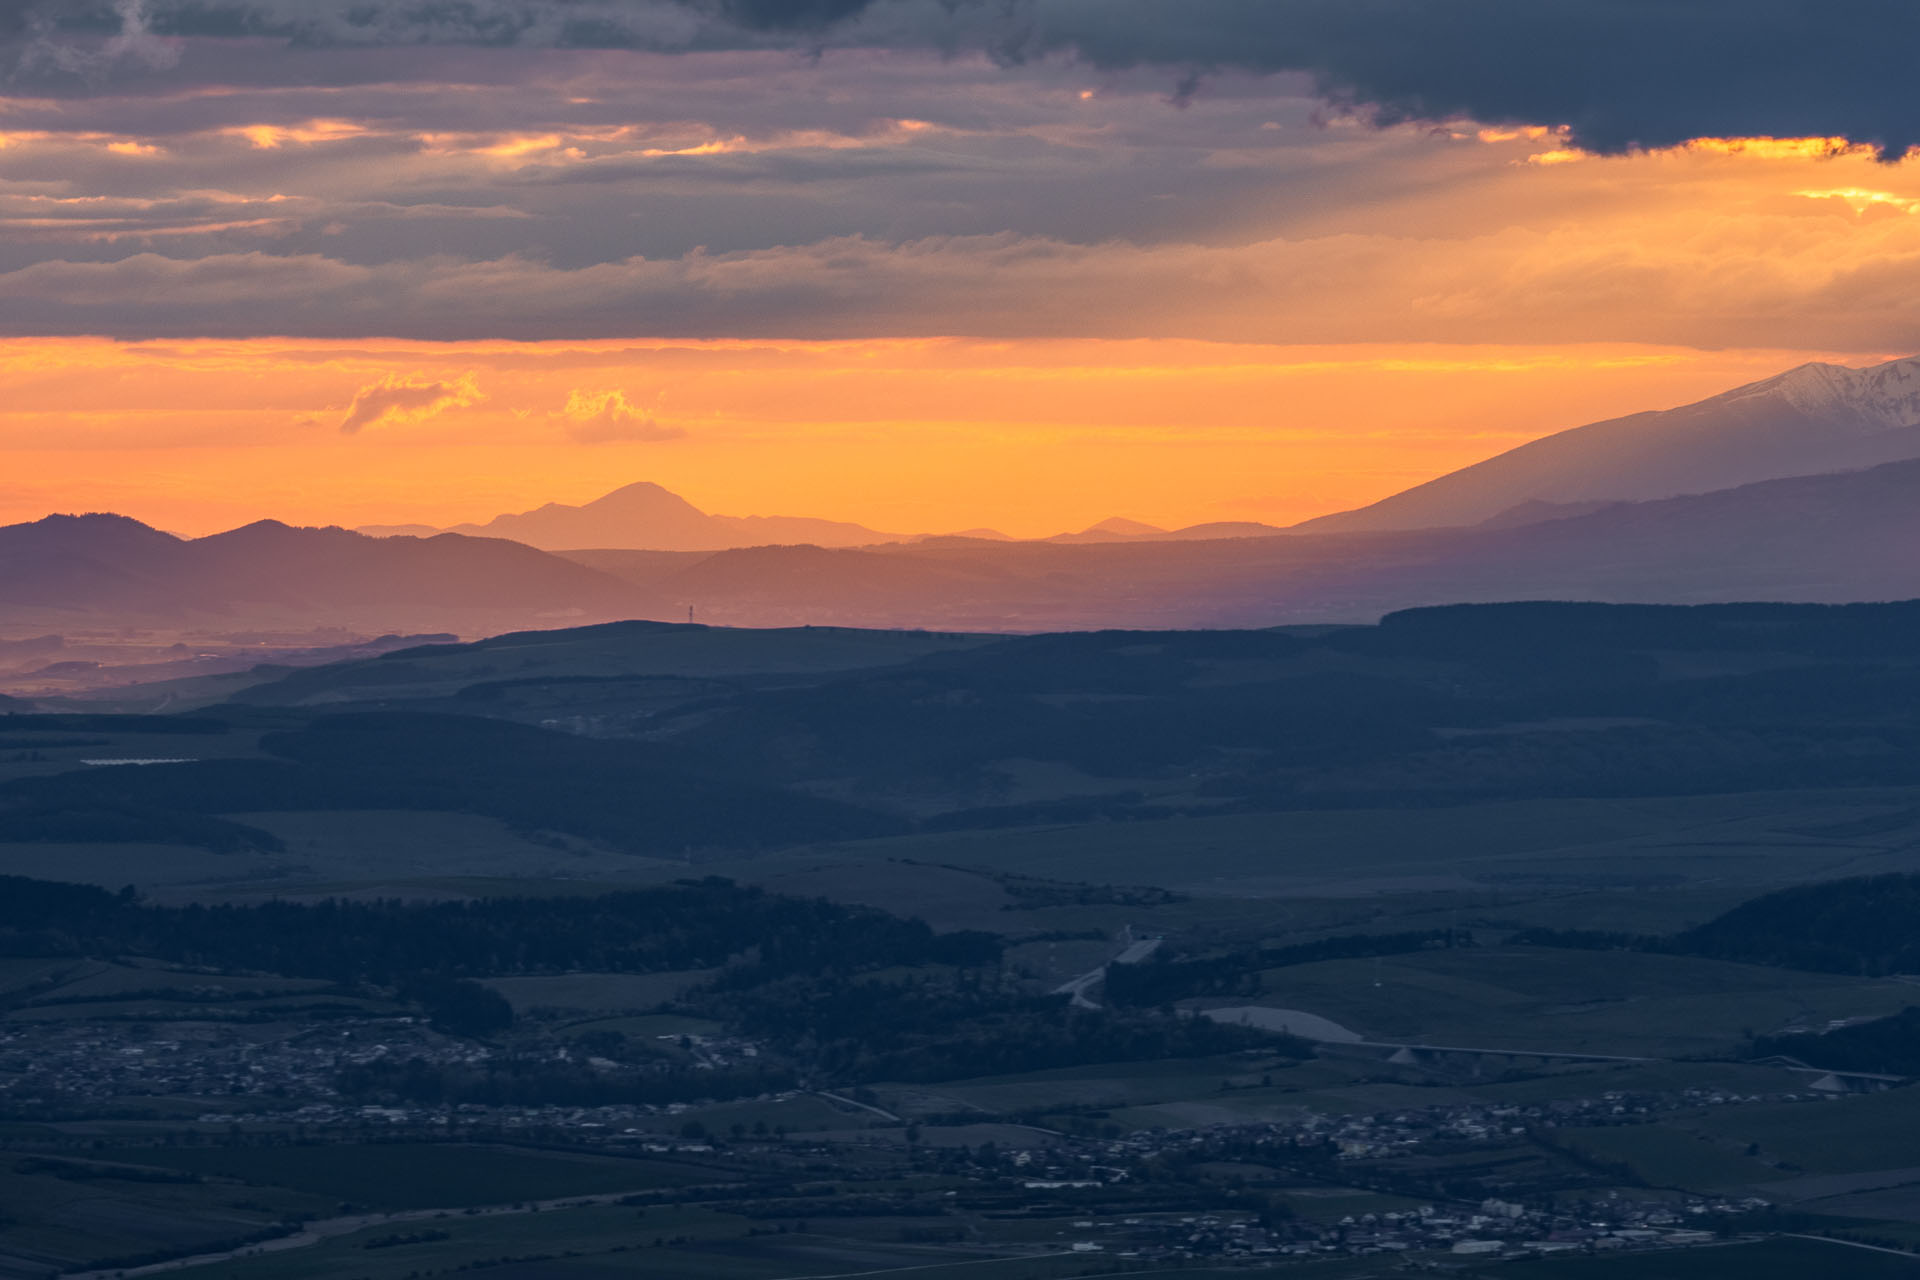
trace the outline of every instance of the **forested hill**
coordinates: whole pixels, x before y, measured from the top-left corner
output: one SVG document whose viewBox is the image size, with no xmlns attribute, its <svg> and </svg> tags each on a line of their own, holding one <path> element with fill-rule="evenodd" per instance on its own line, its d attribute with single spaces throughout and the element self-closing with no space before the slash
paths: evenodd
<svg viewBox="0 0 1920 1280">
<path fill-rule="evenodd" d="M 979 931 L 937 933 L 923 922 L 868 908 L 770 893 L 717 878 L 594 896 L 493 898 L 466 902 L 338 901 L 173 908 L 90 887 L 0 876 L 0 956 L 131 957 L 212 972 L 316 978 L 336 984 L 335 994 L 398 999 L 422 1008 L 441 1030 L 478 1037 L 505 1031 L 514 1019 L 503 998 L 480 983 L 493 978 L 576 973 L 676 973 L 694 980 L 665 1009 L 719 1022 L 774 1049 L 756 1070 L 651 1074 L 623 1085 L 561 1060 L 498 1062 L 479 1071 L 384 1060 L 348 1073 L 339 1086 L 353 1096 L 428 1101 L 662 1101 L 750 1095 L 792 1086 L 798 1072 L 828 1080 L 937 1080 L 1107 1062 L 1211 1055 L 1252 1047 L 1306 1056 L 1311 1048 L 1284 1035 L 1151 1012 L 1073 1010 L 1062 995 L 1038 994 L 1002 965 L 1004 939 Z"/>
<path fill-rule="evenodd" d="M 1757 898 L 1672 939 L 1673 949 L 1695 955 L 1808 970 L 1873 975 L 1920 972 L 1920 875 L 1889 874 L 1793 887 Z"/>
<path fill-rule="evenodd" d="M 1511 943 L 1598 950 L 1634 950 L 1693 956 L 1785 968 L 1876 977 L 1920 972 L 1920 875 L 1895 873 L 1830 881 L 1782 889 L 1750 900 L 1703 924 L 1671 936 L 1655 936 L 1591 930 L 1531 928 L 1511 936 Z M 1880 820 L 1906 820 L 1913 815 L 1903 814 Z"/>
<path fill-rule="evenodd" d="M 303 810 L 438 810 L 486 815 L 523 830 L 569 833 L 633 853 L 668 854 L 716 846 L 735 848 L 890 834 L 905 828 L 901 820 L 849 805 L 694 769 L 681 752 L 648 743 L 591 739 L 499 720 L 395 713 L 325 717 L 263 737 L 268 757 L 215 758 L 134 768 L 85 769 L 0 783 L 0 840 L 178 840 L 218 848 L 277 848 L 274 837 L 216 815 L 244 812 Z M 153 717 L 144 721 L 173 732 L 209 722 Z M 68 717 L 66 722 L 85 727 L 90 718 Z"/>
<path fill-rule="evenodd" d="M 132 955 L 223 970 L 259 971 L 335 981 L 389 984 L 424 972 L 461 977 L 596 971 L 642 973 L 736 966 L 735 982 L 828 972 L 851 973 L 897 965 L 997 963 L 1001 945 L 994 935 L 969 932 L 937 935 L 924 923 L 865 908 L 777 895 L 717 878 L 597 896 L 493 898 L 467 902 L 336 901 L 225 906 L 158 906 L 96 888 L 0 876 L 0 955 Z"/>
<path fill-rule="evenodd" d="M 750 633 L 666 624 L 629 625 L 426 650 L 304 672 L 195 715 L 234 723 L 231 736 L 112 754 L 194 758 L 138 771 L 83 769 L 77 739 L 132 730 L 95 717 L 0 717 L 1 743 L 46 758 L 0 782 L 0 841 L 187 843 L 222 849 L 275 847 L 273 813 L 385 809 L 479 814 L 526 833 L 558 833 L 621 851 L 682 857 L 690 850 L 760 850 L 929 830 L 973 830 L 1114 819 L 1140 821 L 1263 810 L 1411 808 L 1521 799 L 1642 797 L 1920 786 L 1920 604 L 1632 606 L 1539 602 L 1412 609 L 1372 627 L 1063 633 L 997 639 L 806 631 Z M 153 717 L 155 735 L 187 733 L 188 720 Z"/>
</svg>

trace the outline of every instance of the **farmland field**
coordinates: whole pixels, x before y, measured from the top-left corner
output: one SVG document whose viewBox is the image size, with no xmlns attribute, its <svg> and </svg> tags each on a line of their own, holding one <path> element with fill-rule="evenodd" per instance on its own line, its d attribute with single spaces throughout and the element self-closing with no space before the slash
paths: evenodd
<svg viewBox="0 0 1920 1280">
<path fill-rule="evenodd" d="M 1848 1280 L 1909 1280 L 1920 1268 L 1915 1259 L 1836 1244 L 1800 1239 L 1779 1239 L 1764 1242 L 1611 1257 L 1548 1259 L 1490 1266 L 1473 1274 L 1504 1277 L 1508 1280 L 1806 1280 L 1818 1276 L 1844 1277 Z"/>
<path fill-rule="evenodd" d="M 1896 1013 L 1913 1001 L 1914 989 L 1903 983 L 1809 974 L 1679 957 L 1627 953 L 1491 948 L 1431 951 L 1374 960 L 1330 961 L 1272 970 L 1263 975 L 1266 989 L 1257 1002 L 1319 1014 L 1375 1040 L 1648 1057 L 1675 1057 L 1729 1050 L 1752 1033 L 1767 1034 L 1793 1023 Z"/>
<path fill-rule="evenodd" d="M 659 1161 L 542 1152 L 493 1146 L 393 1143 L 204 1148 L 130 1148 L 102 1154 L 106 1158 L 239 1180 L 252 1185 L 284 1187 L 375 1208 L 410 1209 L 495 1204 L 731 1180 L 728 1173 Z"/>
</svg>

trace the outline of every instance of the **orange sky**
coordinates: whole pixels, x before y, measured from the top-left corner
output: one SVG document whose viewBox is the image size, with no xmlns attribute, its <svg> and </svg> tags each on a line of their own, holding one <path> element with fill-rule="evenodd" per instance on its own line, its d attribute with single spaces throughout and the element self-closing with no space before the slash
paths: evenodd
<svg viewBox="0 0 1920 1280">
<path fill-rule="evenodd" d="M 50 510 L 113 509 L 184 534 L 204 534 L 268 515 L 298 523 L 464 522 L 553 500 L 579 503 L 631 480 L 651 479 L 720 514 L 806 514 L 853 520 L 887 531 L 924 532 L 990 525 L 1016 535 L 1045 535 L 1118 514 L 1171 526 L 1232 518 L 1284 523 L 1362 503 L 1547 432 L 1620 413 L 1684 403 L 1814 357 L 1782 349 L 1717 352 L 1619 345 L 1278 347 L 1177 341 L 988 341 L 462 343 L 259 340 L 116 343 L 98 339 L 17 339 L 0 344 L 0 383 L 9 471 L 0 484 L 0 521 L 33 519 Z M 358 396 L 364 425 L 342 432 Z"/>
<path fill-rule="evenodd" d="M 985 526 L 1042 536 L 1118 514 L 1170 526 L 1236 518 L 1282 524 L 1367 502 L 1541 435 L 1612 415 L 1688 402 L 1817 358 L 1855 365 L 1920 351 L 1920 160 L 1890 164 L 1836 139 L 1718 139 L 1606 158 L 1576 149 L 1569 128 L 1376 122 L 1326 105 L 1303 76 L 1214 76 L 1198 94 L 1172 102 L 1166 68 L 1105 69 L 1068 57 L 1019 62 L 868 47 L 817 60 L 753 47 L 698 53 L 436 47 L 423 52 L 133 34 L 87 77 L 48 69 L 38 95 L 0 88 L 0 470 L 0 521 L 106 508 L 195 535 L 270 516 L 301 523 L 455 523 L 655 480 L 714 513 L 819 515 L 907 533 Z"/>
</svg>

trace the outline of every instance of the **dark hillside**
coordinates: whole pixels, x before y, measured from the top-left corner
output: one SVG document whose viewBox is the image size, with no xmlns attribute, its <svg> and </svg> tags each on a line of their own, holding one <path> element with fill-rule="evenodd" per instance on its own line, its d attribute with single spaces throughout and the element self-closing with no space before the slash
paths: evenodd
<svg viewBox="0 0 1920 1280">
<path fill-rule="evenodd" d="M 1672 940 L 1675 948 L 1689 954 L 1820 971 L 1876 975 L 1920 972 L 1920 875 L 1893 874 L 1790 888 L 1758 898 Z"/>
<path fill-rule="evenodd" d="M 588 567 L 509 541 L 448 535 L 425 538 L 372 538 L 340 529 L 295 528 L 268 520 L 205 538 L 183 540 L 118 515 L 50 516 L 35 523 L 0 528 L 0 622 L 56 610 L 63 616 L 105 616 L 117 626 L 180 620 L 210 613 L 244 621 L 262 617 L 337 625 L 342 613 L 380 618 L 384 630 L 445 630 L 427 624 L 439 616 L 490 615 L 506 625 L 526 625 L 535 614 L 569 612 L 582 619 L 632 616 L 645 610 L 635 587 Z"/>
<path fill-rule="evenodd" d="M 277 759 L 235 759 L 84 771 L 17 780 L 0 787 L 0 815 L 88 809 L 207 815 L 261 811 L 365 809 L 432 810 L 479 814 L 498 818 L 519 829 L 570 833 L 635 853 L 676 854 L 694 848 L 748 848 L 889 834 L 901 823 L 851 806 L 690 772 L 676 752 L 650 744 L 596 741 L 495 720 L 383 714 L 328 716 L 300 730 L 268 735 L 263 744 Z"/>
</svg>

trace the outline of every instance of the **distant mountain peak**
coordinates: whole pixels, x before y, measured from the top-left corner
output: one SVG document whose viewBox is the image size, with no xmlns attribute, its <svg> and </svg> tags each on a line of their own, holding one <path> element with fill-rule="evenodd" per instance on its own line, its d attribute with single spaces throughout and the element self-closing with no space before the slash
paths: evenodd
<svg viewBox="0 0 1920 1280">
<path fill-rule="evenodd" d="M 155 529 L 134 518 L 110 512 L 85 512 L 81 513 L 54 513 L 30 523 L 37 526 L 51 527 L 70 526 L 88 526 L 99 528 L 139 529 L 158 533 Z"/>
<path fill-rule="evenodd" d="M 1806 414 L 1838 422 L 1851 418 L 1870 426 L 1892 429 L 1920 423 L 1920 355 L 1858 369 L 1824 362 L 1809 362 L 1773 377 L 1726 394 L 1729 400 L 1764 395 L 1780 397 Z"/>
<path fill-rule="evenodd" d="M 89 540 L 103 545 L 172 544 L 183 541 L 175 535 L 152 527 L 133 518 L 104 511 L 72 514 L 51 514 L 36 521 L 11 527 L 38 531 L 43 535 L 65 539 Z"/>
<path fill-rule="evenodd" d="M 511 540 L 547 550 L 628 549 L 708 551 L 769 544 L 870 545 L 896 538 L 856 524 L 805 517 L 759 516 L 735 517 L 709 514 L 656 482 L 634 481 L 580 505 L 550 502 L 532 510 L 499 515 L 481 524 L 458 524 L 446 532 Z M 362 532 L 378 536 L 439 532 L 412 525 L 363 527 Z"/>
<path fill-rule="evenodd" d="M 614 508 L 634 508 L 650 511 L 666 509 L 681 513 L 703 516 L 707 514 L 689 501 L 652 481 L 637 481 L 623 486 L 577 507 L 554 503 L 547 504 L 542 511 L 599 510 Z"/>
<path fill-rule="evenodd" d="M 679 501 L 686 501 L 679 496 L 656 482 L 645 480 L 629 482 L 593 501 L 604 502 L 627 496 L 643 495 L 664 496 Z"/>
<path fill-rule="evenodd" d="M 1105 519 L 1082 531 L 1086 533 L 1110 533 L 1128 536 L 1142 536 L 1164 534 L 1166 530 L 1157 526 L 1123 517 L 1116 516 Z"/>
</svg>

